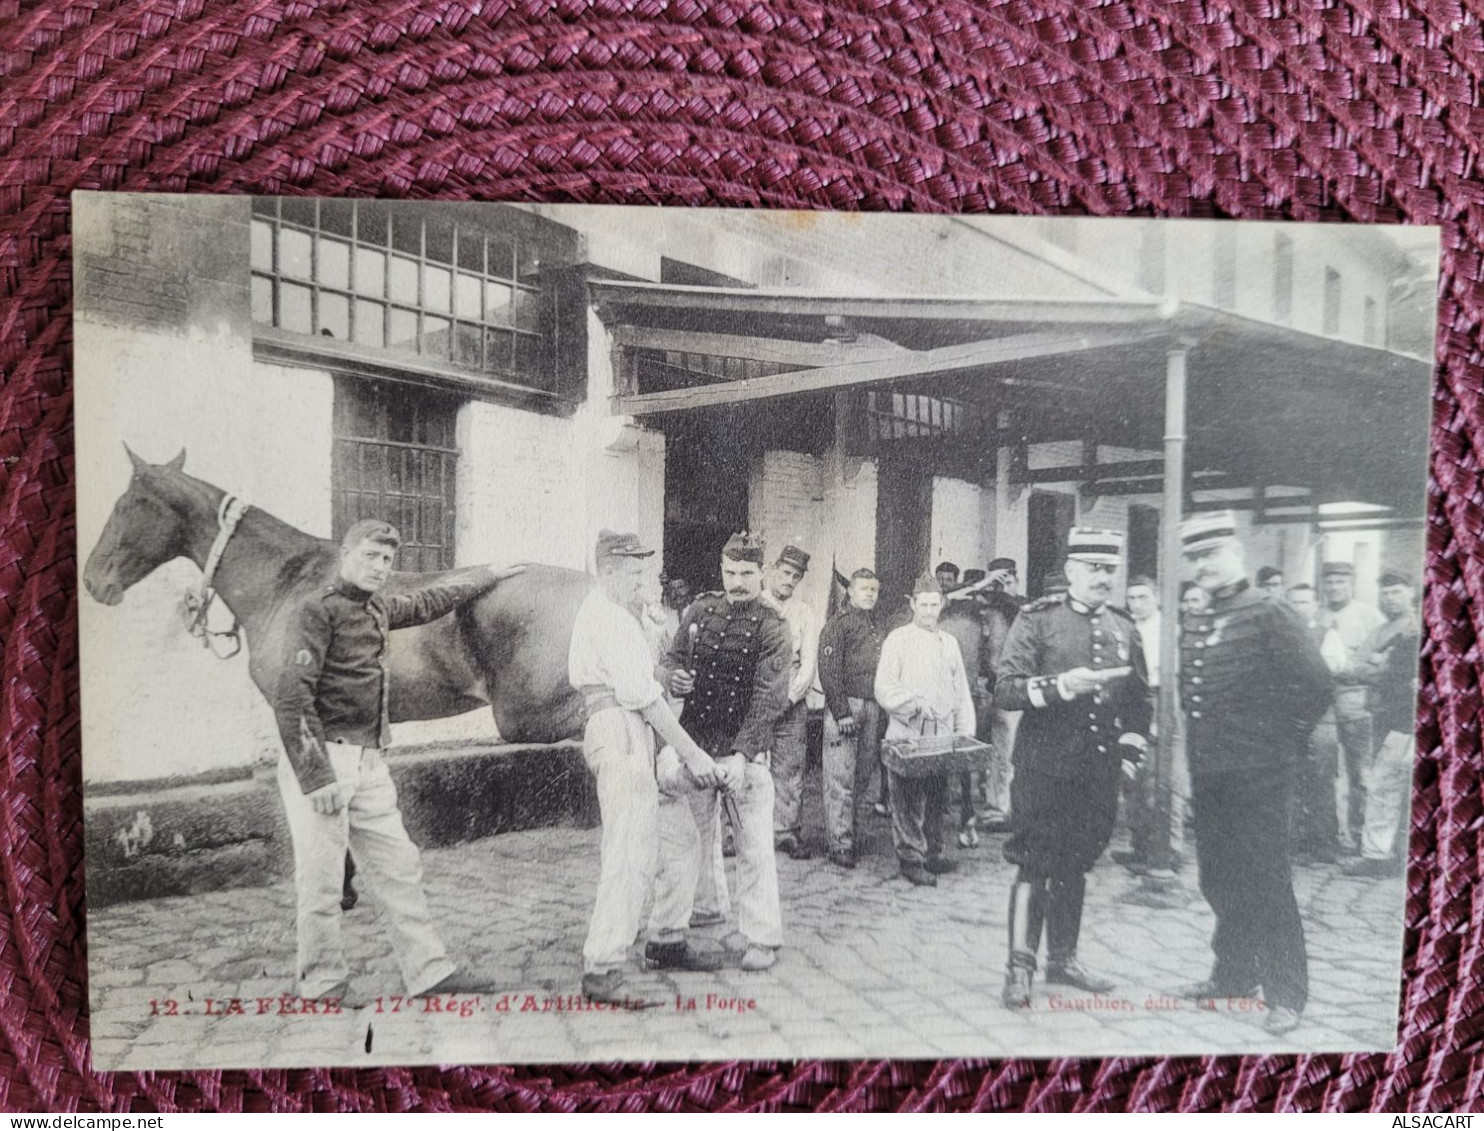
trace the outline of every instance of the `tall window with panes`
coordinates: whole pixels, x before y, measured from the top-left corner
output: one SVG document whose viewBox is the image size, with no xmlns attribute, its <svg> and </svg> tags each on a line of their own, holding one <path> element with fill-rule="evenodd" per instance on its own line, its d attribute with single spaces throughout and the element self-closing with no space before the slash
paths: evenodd
<svg viewBox="0 0 1484 1131">
<path fill-rule="evenodd" d="M 485 226 L 462 222 L 427 208 L 399 207 L 395 202 L 256 197 L 253 206 L 251 254 L 254 322 L 305 340 L 331 340 L 389 365 L 397 360 L 547 391 L 552 387 L 551 367 L 543 349 L 543 292 L 538 280 L 540 257 L 533 240 Z"/>
</svg>

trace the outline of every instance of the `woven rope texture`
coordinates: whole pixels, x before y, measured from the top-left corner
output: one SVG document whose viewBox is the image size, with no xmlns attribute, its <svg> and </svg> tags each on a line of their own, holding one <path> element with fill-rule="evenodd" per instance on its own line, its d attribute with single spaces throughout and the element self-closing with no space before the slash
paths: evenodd
<svg viewBox="0 0 1484 1131">
<path fill-rule="evenodd" d="M 0 0 L 0 634 L 3 650 L 0 840 L 0 1107 L 7 1109 L 1020 1109 L 1458 1109 L 1480 1092 L 1481 952 L 1478 597 L 1484 596 L 1479 465 L 1484 433 L 1480 323 L 1484 308 L 1478 91 L 1484 63 L 1479 16 L 1448 0 L 1319 3 L 1314 0 L 983 0 L 416 0 L 178 0 L 89 0 L 28 4 Z M 72 438 L 69 191 L 81 188 L 932 211 L 1178 215 L 1442 223 L 1444 243 L 1430 522 L 1421 756 L 1407 910 L 1403 1044 L 1390 1056 L 976 1062 L 92 1074 L 87 1061 Z"/>
</svg>

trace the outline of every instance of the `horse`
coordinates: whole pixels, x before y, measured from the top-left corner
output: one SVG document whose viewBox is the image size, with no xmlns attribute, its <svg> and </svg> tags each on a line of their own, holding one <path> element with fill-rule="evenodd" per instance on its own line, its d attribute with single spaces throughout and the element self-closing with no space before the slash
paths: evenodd
<svg viewBox="0 0 1484 1131">
<path fill-rule="evenodd" d="M 489 706 L 501 739 L 517 743 L 550 743 L 580 735 L 585 717 L 583 700 L 567 681 L 567 656 L 574 619 L 590 583 L 585 573 L 532 563 L 525 570 L 430 624 L 397 630 L 389 636 L 389 715 L 393 722 L 442 718 Z M 240 625 L 247 639 L 250 678 L 272 706 L 286 659 L 286 638 L 293 615 L 307 597 L 338 578 L 338 545 L 299 530 L 256 507 L 245 508 L 220 553 L 209 582 Z M 84 569 L 83 583 L 90 596 L 106 606 L 118 606 L 127 590 L 168 561 L 185 556 L 205 571 L 222 527 L 226 491 L 183 472 L 186 451 L 164 464 L 148 464 L 125 446 L 134 469 L 128 488 L 117 501 Z M 385 592 L 409 591 L 459 576 L 456 570 L 432 573 L 393 572 Z"/>
</svg>

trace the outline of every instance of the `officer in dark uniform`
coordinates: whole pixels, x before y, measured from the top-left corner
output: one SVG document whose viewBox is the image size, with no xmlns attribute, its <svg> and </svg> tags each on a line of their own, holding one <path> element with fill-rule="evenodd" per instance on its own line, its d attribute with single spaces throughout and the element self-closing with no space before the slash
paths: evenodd
<svg viewBox="0 0 1484 1131">
<path fill-rule="evenodd" d="M 299 992 L 305 998 L 344 998 L 349 973 L 340 933 L 343 866 L 348 848 L 384 910 L 408 993 L 478 992 L 488 987 L 456 972 L 429 920 L 418 851 L 407 836 L 382 751 L 389 743 L 387 643 L 390 630 L 433 621 L 520 569 L 497 571 L 482 566 L 455 580 L 413 592 L 381 596 L 401 539 L 394 527 L 383 521 L 361 520 L 348 529 L 340 549 L 340 578 L 306 600 L 296 611 L 286 638 L 286 658 L 273 700 L 284 749 L 277 775 L 294 848 L 297 913 Z"/>
<path fill-rule="evenodd" d="M 1319 650 L 1301 618 L 1286 604 L 1267 599 L 1248 583 L 1234 514 L 1215 511 L 1185 520 L 1179 529 L 1183 556 L 1196 584 L 1211 596 L 1209 606 L 1182 619 L 1180 639 L 1180 688 L 1185 719 L 1200 886 L 1217 919 L 1212 944 L 1215 960 L 1209 978 L 1181 991 L 1194 999 L 1252 995 L 1260 984 L 1268 1008 L 1267 1031 L 1278 1035 L 1296 1028 L 1307 1000 L 1307 959 L 1302 923 L 1294 894 L 1288 854 L 1288 818 L 1297 755 L 1331 701 L 1333 681 Z"/>
<path fill-rule="evenodd" d="M 699 746 L 714 758 L 741 816 L 736 831 L 738 928 L 748 943 L 740 963 L 744 970 L 764 970 L 774 965 L 782 934 L 773 831 L 775 792 L 769 762 L 776 726 L 787 705 L 793 658 L 793 636 L 782 616 L 762 599 L 764 547 L 761 541 L 742 533 L 729 539 L 722 553 L 723 592 L 702 594 L 685 612 L 662 669 L 671 694 L 686 698 L 680 721 Z M 661 861 L 646 957 L 657 967 L 688 965 L 685 931 L 690 922 L 700 869 L 712 864 L 700 858 L 700 833 L 687 800 L 665 797 L 660 811 Z"/>
<path fill-rule="evenodd" d="M 1006 710 L 1024 710 L 1015 741 L 1011 833 L 1003 853 L 1018 869 L 1009 900 L 1009 956 L 1003 1001 L 1011 1009 L 1028 1008 L 1044 922 L 1047 938 L 1047 983 L 1104 993 L 1114 986 L 1083 968 L 1076 958 L 1087 874 L 1109 843 L 1114 825 L 1121 769 L 1135 767 L 1147 745 L 1153 711 L 1142 648 L 1131 617 L 1109 604 L 1123 548 L 1122 532 L 1074 527 L 1069 536 L 1066 570 L 1069 592 L 1030 603 L 1015 620 L 996 666 L 996 705 Z"/>
</svg>

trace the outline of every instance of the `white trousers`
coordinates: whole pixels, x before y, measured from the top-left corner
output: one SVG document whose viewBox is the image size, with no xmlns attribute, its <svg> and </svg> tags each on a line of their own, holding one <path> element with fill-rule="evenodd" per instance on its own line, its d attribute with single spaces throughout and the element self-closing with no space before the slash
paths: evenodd
<svg viewBox="0 0 1484 1131">
<path fill-rule="evenodd" d="M 593 713 L 586 725 L 583 750 L 585 762 L 595 777 L 602 824 L 599 874 L 595 903 L 583 951 L 585 973 L 605 973 L 623 967 L 641 926 L 644 906 L 654 882 L 657 862 L 658 791 L 655 779 L 653 732 L 640 714 L 614 707 Z"/>
<path fill-rule="evenodd" d="M 735 830 L 737 869 L 736 901 L 739 929 L 750 943 L 772 947 L 782 946 L 781 915 L 773 833 L 774 785 L 767 757 L 746 763 L 744 787 L 736 797 L 741 827 Z M 684 937 L 697 899 L 697 889 L 704 870 L 712 868 L 714 858 L 703 853 L 701 831 L 690 795 L 697 791 L 686 790 L 676 795 L 661 795 L 659 809 L 660 863 L 650 924 L 650 935 L 657 941 L 672 941 Z"/>
<path fill-rule="evenodd" d="M 1415 742 L 1412 734 L 1392 731 L 1388 733 L 1364 774 L 1365 804 L 1362 840 L 1362 856 L 1368 859 L 1389 859 L 1399 851 L 1404 857 L 1407 847 L 1405 841 L 1397 848 L 1397 831 L 1409 829 L 1409 824 L 1404 817 L 1410 801 L 1413 774 Z"/>
<path fill-rule="evenodd" d="M 714 790 L 687 790 L 685 796 L 697 825 L 699 840 L 700 866 L 694 901 L 694 913 L 726 919 L 731 915 L 732 906 L 725 873 L 720 795 Z"/>
<path fill-rule="evenodd" d="M 348 802 L 334 816 L 317 813 L 303 793 L 286 757 L 280 758 L 277 775 L 293 843 L 297 900 L 298 979 L 300 996 L 317 999 L 339 991 L 350 977 L 341 933 L 345 853 L 350 850 L 366 889 L 380 905 L 408 994 L 423 993 L 456 970 L 433 926 L 424 891 L 420 855 L 407 834 L 400 813 L 395 786 L 379 749 L 330 742 L 326 747 L 338 782 L 352 786 Z"/>
</svg>

